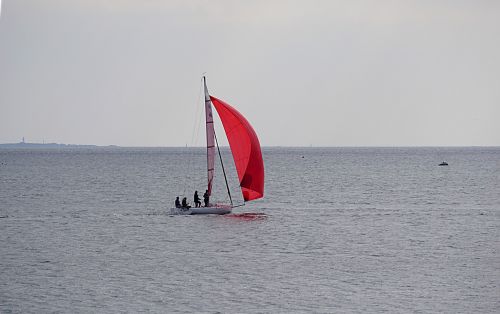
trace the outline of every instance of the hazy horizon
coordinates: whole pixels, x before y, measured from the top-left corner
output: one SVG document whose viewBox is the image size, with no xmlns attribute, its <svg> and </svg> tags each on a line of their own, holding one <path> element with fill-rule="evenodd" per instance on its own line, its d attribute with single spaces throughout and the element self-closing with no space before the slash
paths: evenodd
<svg viewBox="0 0 500 314">
<path fill-rule="evenodd" d="M 490 148 L 500 147 L 500 145 L 463 145 L 459 146 L 449 145 L 418 145 L 408 146 L 403 145 L 393 146 L 371 146 L 367 145 L 365 146 L 355 145 L 333 146 L 298 145 L 294 146 L 290 145 L 261 145 L 262 148 L 441 148 L 454 148 L 481 147 Z M 121 148 L 206 148 L 206 146 L 199 145 L 193 146 L 186 145 L 168 146 L 149 146 L 133 145 L 127 146 L 112 144 L 103 144 L 81 143 L 76 143 L 70 142 L 66 143 L 56 142 L 33 142 L 25 141 L 25 144 L 43 144 L 48 145 L 52 144 L 61 145 L 88 146 L 106 147 L 111 146 Z M 0 145 L 20 144 L 23 142 L 11 142 L 7 143 L 1 142 Z M 221 148 L 225 148 L 230 147 L 226 144 L 224 145 L 220 145 Z"/>
<path fill-rule="evenodd" d="M 0 143 L 17 143 L 24 136 L 27 142 L 77 143 L 81 145 L 115 145 L 127 147 L 171 147 L 202 146 L 205 140 L 200 91 L 202 73 L 206 72 L 209 91 L 237 108 L 253 125 L 263 147 L 435 147 L 500 146 L 500 41 L 500 2 L 490 1 L 355 1 L 188 1 L 77 0 L 71 1 L 41 0 L 5 0 L 1 2 L 0 29 Z"/>
</svg>

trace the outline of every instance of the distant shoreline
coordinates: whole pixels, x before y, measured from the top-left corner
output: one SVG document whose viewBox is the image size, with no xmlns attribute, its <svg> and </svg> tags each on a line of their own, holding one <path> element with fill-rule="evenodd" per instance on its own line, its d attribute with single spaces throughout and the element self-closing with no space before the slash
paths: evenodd
<svg viewBox="0 0 500 314">
<path fill-rule="evenodd" d="M 87 148 L 110 147 L 117 147 L 119 146 L 113 145 L 104 146 L 92 145 L 85 145 L 71 144 L 49 143 L 31 143 L 22 142 L 18 143 L 6 143 L 0 144 L 0 149 L 3 148 Z"/>
<path fill-rule="evenodd" d="M 76 144 L 46 143 L 34 143 L 21 142 L 17 143 L 0 143 L 0 149 L 33 149 L 56 148 L 186 148 L 190 149 L 195 148 L 207 148 L 204 146 L 129 146 L 107 145 L 98 145 Z M 279 148 L 302 149 L 311 149 L 334 148 L 360 148 L 358 149 L 367 148 L 367 149 L 374 148 L 498 148 L 500 146 L 496 145 L 485 146 L 477 145 L 468 145 L 458 146 L 454 145 L 442 146 L 390 146 L 285 146 L 278 145 L 274 146 L 262 146 L 263 149 L 270 148 Z M 222 148 L 228 146 L 220 146 Z"/>
</svg>

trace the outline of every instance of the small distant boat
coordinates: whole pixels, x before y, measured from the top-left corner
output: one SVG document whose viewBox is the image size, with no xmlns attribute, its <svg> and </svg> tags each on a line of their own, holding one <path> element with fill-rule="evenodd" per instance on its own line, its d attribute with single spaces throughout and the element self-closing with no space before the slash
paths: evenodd
<svg viewBox="0 0 500 314">
<path fill-rule="evenodd" d="M 439 166 L 448 166 L 448 163 L 445 161 L 444 161 L 440 163 Z"/>
<path fill-rule="evenodd" d="M 222 215 L 231 213 L 234 206 L 227 180 L 226 174 L 214 128 L 214 122 L 212 112 L 212 104 L 218 113 L 226 134 L 235 165 L 239 180 L 242 195 L 245 202 L 257 199 L 262 198 L 264 194 L 264 167 L 260 144 L 256 133 L 245 117 L 234 108 L 225 102 L 217 98 L 210 95 L 207 88 L 205 76 L 203 77 L 205 96 L 206 138 L 207 146 L 207 160 L 208 194 L 212 195 L 212 183 L 214 176 L 214 164 L 216 156 L 216 148 L 220 159 L 230 204 L 211 204 L 205 207 L 171 208 L 171 214 L 184 215 L 209 214 L 217 214 Z"/>
</svg>

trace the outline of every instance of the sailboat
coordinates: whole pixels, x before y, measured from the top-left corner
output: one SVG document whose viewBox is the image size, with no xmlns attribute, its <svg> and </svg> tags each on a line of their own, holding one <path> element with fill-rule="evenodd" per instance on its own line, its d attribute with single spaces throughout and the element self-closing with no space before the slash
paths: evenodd
<svg viewBox="0 0 500 314">
<path fill-rule="evenodd" d="M 171 214 L 229 214 L 235 206 L 231 194 L 217 138 L 214 127 L 214 121 L 212 111 L 212 104 L 216 110 L 221 121 L 229 143 L 229 147 L 231 151 L 239 181 L 239 187 L 241 191 L 244 202 L 255 200 L 263 197 L 264 193 L 264 166 L 260 144 L 256 133 L 253 128 L 244 116 L 233 107 L 222 100 L 210 95 L 208 91 L 205 76 L 203 78 L 205 101 L 206 136 L 207 158 L 207 187 L 208 195 L 212 196 L 212 188 L 215 171 L 215 167 L 216 149 L 220 160 L 230 203 L 228 204 L 209 204 L 203 207 L 183 207 L 171 209 Z"/>
</svg>

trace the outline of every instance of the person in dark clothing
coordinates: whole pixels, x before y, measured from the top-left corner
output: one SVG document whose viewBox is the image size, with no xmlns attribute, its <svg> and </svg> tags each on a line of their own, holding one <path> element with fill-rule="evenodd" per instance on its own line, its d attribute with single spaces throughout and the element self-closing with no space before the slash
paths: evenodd
<svg viewBox="0 0 500 314">
<path fill-rule="evenodd" d="M 194 199 L 195 207 L 201 207 L 201 202 L 197 191 L 195 191 L 194 195 Z"/>
<path fill-rule="evenodd" d="M 190 207 L 187 202 L 187 198 L 185 196 L 182 200 L 182 208 L 190 208 Z"/>
<path fill-rule="evenodd" d="M 175 206 L 176 208 L 180 208 L 181 206 L 181 204 L 178 196 L 177 195 L 175 202 Z"/>
<path fill-rule="evenodd" d="M 207 189 L 203 196 L 204 200 L 204 206 L 207 207 L 209 206 L 209 194 Z"/>
</svg>

